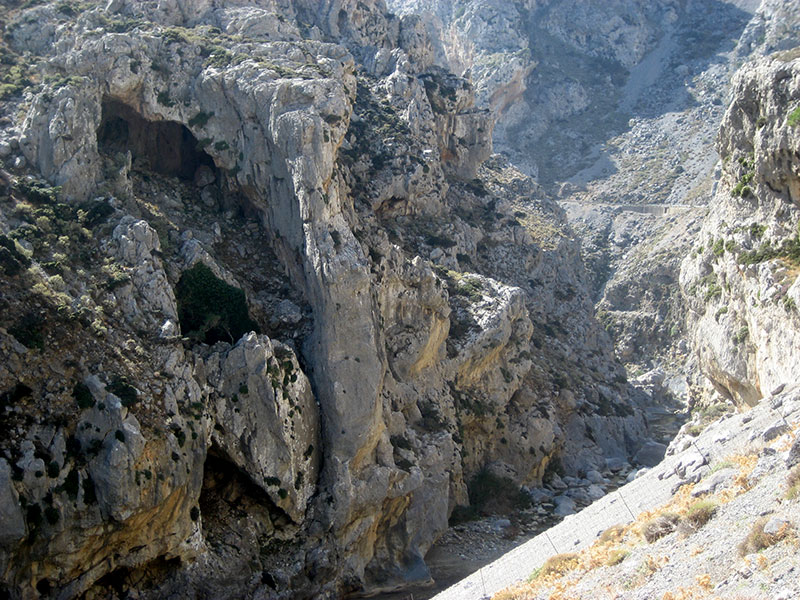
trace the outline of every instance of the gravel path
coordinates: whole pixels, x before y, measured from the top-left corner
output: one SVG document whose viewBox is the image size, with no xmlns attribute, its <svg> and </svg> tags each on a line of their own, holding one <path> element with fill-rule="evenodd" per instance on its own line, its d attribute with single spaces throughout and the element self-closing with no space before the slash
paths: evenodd
<svg viewBox="0 0 800 600">
<path fill-rule="evenodd" d="M 548 558 L 557 553 L 574 552 L 590 546 L 601 532 L 614 525 L 631 523 L 639 513 L 656 508 L 670 499 L 679 486 L 697 480 L 710 472 L 710 465 L 733 454 L 758 447 L 782 428 L 800 421 L 800 388 L 796 388 L 765 399 L 756 407 L 745 413 L 730 416 L 714 423 L 697 438 L 682 436 L 670 448 L 671 453 L 659 465 L 579 512 L 566 518 L 556 526 L 537 536 L 451 587 L 434 596 L 434 600 L 482 600 L 515 583 L 525 579 Z"/>
</svg>

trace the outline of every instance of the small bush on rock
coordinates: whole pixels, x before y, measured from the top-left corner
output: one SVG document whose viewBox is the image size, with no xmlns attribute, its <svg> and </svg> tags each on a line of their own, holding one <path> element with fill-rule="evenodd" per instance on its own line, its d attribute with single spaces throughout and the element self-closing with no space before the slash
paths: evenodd
<svg viewBox="0 0 800 600">
<path fill-rule="evenodd" d="M 767 518 L 761 518 L 755 523 L 747 536 L 741 543 L 738 549 L 741 556 L 757 552 L 775 544 L 783 539 L 786 535 L 788 531 L 788 525 L 776 532 L 771 534 L 764 531 L 767 522 Z"/>
<path fill-rule="evenodd" d="M 179 320 L 184 334 L 192 338 L 211 344 L 221 341 L 234 342 L 249 331 L 258 331 L 257 325 L 249 316 L 244 292 L 216 277 L 209 267 L 199 262 L 183 273 L 176 287 Z"/>
</svg>

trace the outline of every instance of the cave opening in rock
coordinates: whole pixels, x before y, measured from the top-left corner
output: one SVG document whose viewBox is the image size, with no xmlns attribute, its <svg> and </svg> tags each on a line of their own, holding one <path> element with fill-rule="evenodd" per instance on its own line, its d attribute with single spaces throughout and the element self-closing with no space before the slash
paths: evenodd
<svg viewBox="0 0 800 600">
<path fill-rule="evenodd" d="M 204 467 L 202 488 L 199 500 L 199 507 L 203 520 L 203 529 L 207 537 L 213 538 L 217 533 L 226 533 L 217 529 L 222 525 L 228 529 L 234 519 L 230 516 L 243 513 L 251 516 L 249 520 L 256 530 L 249 533 L 265 534 L 271 536 L 274 531 L 282 529 L 292 524 L 290 517 L 279 507 L 273 501 L 267 492 L 252 481 L 251 477 L 238 467 L 217 444 L 213 443 L 208 451 Z"/>
<path fill-rule="evenodd" d="M 130 151 L 134 164 L 163 175 L 171 176 L 190 181 L 194 180 L 196 174 L 201 167 L 206 167 L 216 174 L 217 169 L 212 158 L 202 149 L 201 145 L 188 128 L 180 123 L 172 121 L 151 121 L 146 119 L 130 106 L 116 99 L 107 98 L 103 101 L 101 123 L 97 130 L 98 147 L 101 152 L 109 156 Z"/>
<path fill-rule="evenodd" d="M 91 589 L 95 593 L 90 597 L 127 597 L 130 590 L 145 587 L 153 588 L 162 585 L 173 577 L 175 572 L 181 567 L 182 561 L 179 557 L 168 558 L 162 555 L 140 566 L 134 568 L 120 566 L 104 575 L 94 583 Z"/>
</svg>

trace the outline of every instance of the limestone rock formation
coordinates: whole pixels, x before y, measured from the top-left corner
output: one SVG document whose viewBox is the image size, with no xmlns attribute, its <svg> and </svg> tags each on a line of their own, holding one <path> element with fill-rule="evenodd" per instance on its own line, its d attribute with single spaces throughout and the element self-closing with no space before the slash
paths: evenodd
<svg viewBox="0 0 800 600">
<path fill-rule="evenodd" d="M 800 16 L 794 3 L 779 1 L 754 2 L 737 0 L 713 3 L 635 2 L 576 3 L 567 1 L 510 2 L 393 0 L 389 5 L 400 14 L 423 12 L 429 16 L 431 34 L 438 40 L 436 60 L 472 78 L 480 106 L 489 108 L 498 120 L 494 132 L 495 147 L 560 199 L 581 242 L 602 322 L 613 335 L 619 357 L 633 371 L 661 364 L 687 377 L 686 346 L 682 342 L 684 307 L 678 287 L 679 264 L 689 250 L 719 175 L 714 140 L 727 102 L 730 78 L 747 58 L 797 46 Z"/>
<path fill-rule="evenodd" d="M 692 343 L 700 359 L 700 367 L 722 394 L 740 405 L 752 405 L 778 387 L 794 380 L 798 348 L 798 295 L 800 288 L 797 277 L 798 207 L 800 200 L 800 166 L 796 158 L 800 142 L 800 62 L 792 52 L 780 53 L 742 68 L 734 84 L 733 100 L 726 113 L 719 138 L 719 151 L 723 159 L 722 178 L 691 255 L 682 262 L 681 285 L 690 309 L 688 320 Z"/>
<path fill-rule="evenodd" d="M 434 64 L 435 48 L 417 16 L 392 17 L 381 2 L 268 1 L 222 6 L 209 2 L 115 0 L 100 4 L 43 3 L 9 10 L 4 55 L 32 77 L 11 92 L 0 134 L 9 143 L 0 217 L 4 287 L 0 333 L 2 415 L 0 568 L 4 589 L 13 597 L 104 597 L 110 589 L 135 589 L 144 598 L 194 591 L 215 597 L 319 598 L 405 585 L 429 577 L 423 556 L 445 528 L 453 507 L 469 502 L 466 482 L 486 468 L 518 485 L 539 483 L 558 461 L 571 474 L 634 455 L 646 437 L 645 425 L 606 334 L 594 319 L 579 249 L 563 213 L 528 177 L 491 152 L 490 112 L 475 107 L 471 83 Z"/>
</svg>

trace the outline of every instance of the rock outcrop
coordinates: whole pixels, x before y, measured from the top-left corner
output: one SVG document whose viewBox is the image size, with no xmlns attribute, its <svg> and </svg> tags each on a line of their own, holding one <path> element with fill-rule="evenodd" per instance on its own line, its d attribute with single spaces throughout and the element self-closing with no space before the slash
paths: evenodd
<svg viewBox="0 0 800 600">
<path fill-rule="evenodd" d="M 0 463 L 0 568 L 4 589 L 11 597 L 101 597 L 134 587 L 142 598 L 194 591 L 214 597 L 336 597 L 345 591 L 374 591 L 428 578 L 423 556 L 445 528 L 453 507 L 469 502 L 466 483 L 484 468 L 519 485 L 536 484 L 558 464 L 572 474 L 635 454 L 647 433 L 607 336 L 594 319 L 578 247 L 561 211 L 527 177 L 491 153 L 491 114 L 475 106 L 469 82 L 433 64 L 436 50 L 417 17 L 393 17 L 380 2 L 261 2 L 222 7 L 210 2 L 111 2 L 102 4 L 42 3 L 7 13 L 5 57 L 32 77 L 12 90 L 1 133 L 7 148 L 0 227 L 4 289 L 0 330 L 3 459 Z"/>
<path fill-rule="evenodd" d="M 752 405 L 777 388 L 797 379 L 794 370 L 800 345 L 797 306 L 800 301 L 800 284 L 797 279 L 800 191 L 800 165 L 797 158 L 800 139 L 800 63 L 795 52 L 782 52 L 744 67 L 734 82 L 733 100 L 725 115 L 718 144 L 723 163 L 720 183 L 691 254 L 682 264 L 681 286 L 690 310 L 687 316 L 692 343 L 700 359 L 700 368 L 724 396 L 741 406 Z"/>
</svg>

